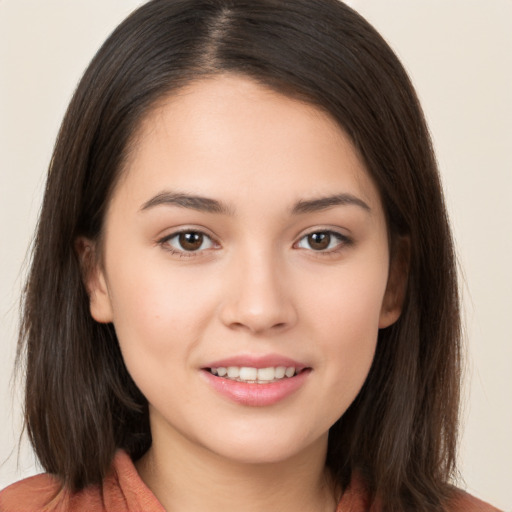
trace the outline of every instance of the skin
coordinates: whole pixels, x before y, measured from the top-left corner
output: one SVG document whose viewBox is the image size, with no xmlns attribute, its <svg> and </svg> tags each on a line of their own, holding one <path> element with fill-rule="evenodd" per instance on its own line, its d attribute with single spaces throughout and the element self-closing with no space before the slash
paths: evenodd
<svg viewBox="0 0 512 512">
<path fill-rule="evenodd" d="M 279 94 L 242 76 L 224 75 L 199 81 L 161 101 L 140 126 L 131 156 L 115 189 L 106 215 L 101 254 L 88 279 L 92 315 L 98 322 L 113 322 L 128 370 L 149 402 L 153 445 L 137 465 L 140 475 L 167 510 L 197 511 L 335 510 L 335 499 L 324 465 L 329 427 L 347 410 L 365 381 L 375 352 L 378 330 L 392 324 L 400 315 L 399 271 L 390 266 L 387 226 L 379 195 L 352 143 L 338 125 L 320 109 Z M 233 402 L 210 387 L 201 370 L 209 362 L 228 357 L 275 354 L 297 360 L 312 369 L 299 390 L 272 406 L 256 407 Z M 221 211 L 205 211 L 156 199 L 169 192 L 210 198 L 222 204 Z M 174 234 L 181 229 L 205 233 L 199 250 L 186 252 Z M 298 203 L 342 194 L 357 201 L 300 210 Z M 310 234 L 331 232 L 328 248 L 312 247 Z M 93 242 L 85 240 L 83 254 L 100 251 Z"/>
</svg>

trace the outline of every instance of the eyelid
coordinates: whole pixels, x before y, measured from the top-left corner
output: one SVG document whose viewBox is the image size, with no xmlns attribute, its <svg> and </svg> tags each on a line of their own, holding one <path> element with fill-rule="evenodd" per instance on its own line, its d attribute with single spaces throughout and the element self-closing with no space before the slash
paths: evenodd
<svg viewBox="0 0 512 512">
<path fill-rule="evenodd" d="M 311 229 L 306 232 L 301 234 L 298 238 L 294 245 L 295 248 L 308 250 L 319 255 L 324 254 L 326 255 L 336 253 L 346 247 L 354 244 L 353 239 L 339 230 L 333 228 L 321 227 L 316 227 L 318 228 Z M 309 236 L 318 233 L 326 233 L 336 238 L 339 242 L 334 248 L 322 250 L 316 250 L 312 248 L 308 249 L 309 248 L 298 247 L 298 244 L 303 240 Z"/>
<path fill-rule="evenodd" d="M 185 227 L 177 228 L 170 233 L 157 239 L 156 244 L 160 246 L 165 250 L 173 254 L 179 255 L 183 257 L 192 257 L 197 256 L 213 248 L 218 248 L 221 246 L 212 234 L 208 233 L 206 229 L 198 226 L 183 226 Z M 184 249 L 180 249 L 168 244 L 169 241 L 183 233 L 197 233 L 210 240 L 212 246 L 204 249 L 200 249 L 193 251 L 188 251 Z"/>
<path fill-rule="evenodd" d="M 170 233 L 157 239 L 156 244 L 160 246 L 165 250 L 174 254 L 184 257 L 191 257 L 198 256 L 207 251 L 220 248 L 220 245 L 215 236 L 210 233 L 206 228 L 198 226 L 185 226 L 175 229 Z M 353 245 L 354 241 L 351 237 L 345 234 L 341 230 L 330 227 L 323 227 L 321 226 L 310 229 L 298 236 L 292 247 L 299 249 L 304 249 L 316 254 L 321 255 L 335 254 L 344 248 Z M 210 241 L 211 247 L 189 251 L 171 246 L 168 242 L 183 233 L 199 233 Z M 339 241 L 334 248 L 320 250 L 316 250 L 312 248 L 308 248 L 298 247 L 298 244 L 307 237 L 316 233 L 328 233 Z"/>
</svg>

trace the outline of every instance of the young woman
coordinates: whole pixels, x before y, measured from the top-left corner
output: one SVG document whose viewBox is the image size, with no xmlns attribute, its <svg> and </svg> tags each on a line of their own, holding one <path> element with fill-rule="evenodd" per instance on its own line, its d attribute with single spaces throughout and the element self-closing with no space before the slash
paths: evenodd
<svg viewBox="0 0 512 512">
<path fill-rule="evenodd" d="M 0 510 L 259 511 L 482 511 L 495 509 L 451 487 L 455 464 L 460 363 L 458 298 L 452 244 L 434 158 L 421 109 L 404 70 L 385 42 L 361 17 L 337 0 L 152 0 L 133 14 L 110 36 L 87 70 L 66 113 L 51 163 L 25 299 L 19 354 L 26 353 L 26 426 L 35 450 L 47 473 L 15 484 L 0 493 Z"/>
</svg>

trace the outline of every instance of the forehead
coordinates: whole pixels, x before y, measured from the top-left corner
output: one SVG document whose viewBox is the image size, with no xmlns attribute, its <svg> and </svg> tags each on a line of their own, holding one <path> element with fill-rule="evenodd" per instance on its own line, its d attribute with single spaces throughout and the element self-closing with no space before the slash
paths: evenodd
<svg viewBox="0 0 512 512">
<path fill-rule="evenodd" d="M 214 197 L 220 196 L 235 200 L 254 198 L 258 193 L 270 199 L 293 202 L 297 200 L 297 195 L 321 196 L 331 194 L 333 190 L 360 195 L 367 201 L 378 201 L 375 188 L 359 155 L 347 135 L 331 117 L 318 107 L 281 94 L 248 78 L 238 75 L 221 75 L 197 81 L 160 101 L 143 120 L 134 138 L 134 143 L 125 167 L 120 185 L 129 187 L 133 193 L 157 193 L 159 189 L 183 190 Z"/>
</svg>

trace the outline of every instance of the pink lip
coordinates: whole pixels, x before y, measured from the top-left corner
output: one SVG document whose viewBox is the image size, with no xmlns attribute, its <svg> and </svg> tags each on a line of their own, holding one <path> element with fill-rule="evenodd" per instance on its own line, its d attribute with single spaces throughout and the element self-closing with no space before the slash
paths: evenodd
<svg viewBox="0 0 512 512">
<path fill-rule="evenodd" d="M 248 367 L 260 369 L 260 368 L 277 367 L 281 366 L 286 367 L 294 367 L 298 372 L 308 367 L 307 365 L 286 357 L 275 354 L 262 355 L 264 356 L 246 355 L 233 356 L 231 357 L 215 361 L 205 365 L 204 368 L 213 368 L 234 366 L 239 367 Z"/>
<path fill-rule="evenodd" d="M 214 390 L 231 401 L 245 406 L 260 407 L 273 405 L 283 400 L 299 390 L 305 383 L 312 370 L 305 365 L 294 360 L 276 355 L 268 355 L 266 356 L 236 356 L 229 358 L 215 361 L 207 365 L 202 369 L 201 373 Z M 229 366 L 261 368 L 284 366 L 285 367 L 296 367 L 297 375 L 274 382 L 262 384 L 240 382 L 216 376 L 209 372 L 208 368 L 229 367 Z"/>
</svg>

